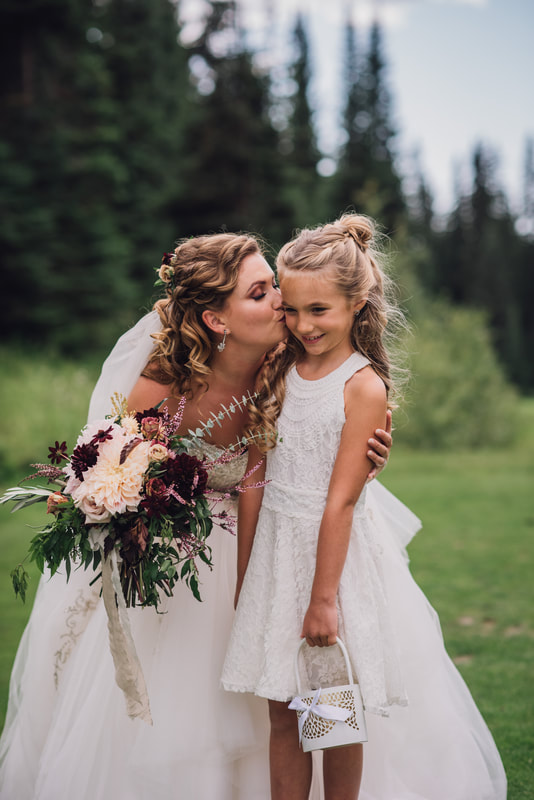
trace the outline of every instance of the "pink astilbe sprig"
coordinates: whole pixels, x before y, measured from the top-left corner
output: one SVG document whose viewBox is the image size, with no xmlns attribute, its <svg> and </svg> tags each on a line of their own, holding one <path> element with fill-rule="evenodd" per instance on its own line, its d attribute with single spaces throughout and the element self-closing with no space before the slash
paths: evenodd
<svg viewBox="0 0 534 800">
<path fill-rule="evenodd" d="M 265 480 L 252 484 L 243 485 L 246 480 L 258 470 L 263 463 L 265 459 L 261 459 L 260 461 L 249 470 L 247 471 L 239 483 L 235 486 L 235 490 L 241 493 L 253 488 L 261 488 L 265 486 L 269 481 Z"/>
<path fill-rule="evenodd" d="M 186 401 L 185 395 L 180 398 L 177 410 L 172 418 L 166 406 L 161 413 L 162 417 L 162 423 L 165 434 L 169 437 L 175 436 L 182 422 Z"/>
<path fill-rule="evenodd" d="M 242 448 L 237 450 L 224 450 L 217 456 L 215 458 L 204 461 L 204 468 L 208 471 L 213 468 L 223 464 L 229 463 L 242 455 L 246 452 L 246 448 Z"/>
<path fill-rule="evenodd" d="M 33 466 L 38 471 L 22 479 L 24 481 L 31 480 L 38 477 L 42 477 L 46 478 L 51 482 L 64 482 L 66 477 L 64 471 L 60 468 L 52 465 L 39 463 L 33 463 L 29 466 Z"/>
</svg>

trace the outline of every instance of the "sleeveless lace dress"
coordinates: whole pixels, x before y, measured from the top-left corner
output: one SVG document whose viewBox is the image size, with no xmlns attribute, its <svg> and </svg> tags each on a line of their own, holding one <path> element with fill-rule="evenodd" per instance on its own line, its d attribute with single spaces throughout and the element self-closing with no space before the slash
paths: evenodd
<svg viewBox="0 0 534 800">
<path fill-rule="evenodd" d="M 235 536 L 215 525 L 210 537 L 214 567 L 212 571 L 202 565 L 200 590 L 204 602 L 198 603 L 185 586 L 177 586 L 173 597 L 165 600 L 164 613 L 158 614 L 152 609 L 129 610 L 133 637 L 147 684 L 154 726 L 128 718 L 122 691 L 117 687 L 108 642 L 107 619 L 97 586 L 89 587 L 89 574 L 78 569 L 67 584 L 62 575 L 42 579 L 29 622 L 19 647 L 11 681 L 9 707 L 0 747 L 0 796 L 2 800 L 235 800 L 269 800 L 268 723 L 266 705 L 257 698 L 228 695 L 220 686 L 220 673 L 233 616 L 236 553 Z M 214 468 L 210 473 L 210 487 L 219 490 L 236 484 L 245 472 L 247 455 Z M 236 503 L 234 498 L 223 500 L 217 507 L 236 515 Z M 217 455 L 219 449 L 206 443 L 205 452 L 210 459 Z"/>
<path fill-rule="evenodd" d="M 354 509 L 353 528 L 338 593 L 339 633 L 346 645 L 363 695 L 369 739 L 364 746 L 364 770 L 359 800 L 506 800 L 506 778 L 496 746 L 463 680 L 446 653 L 437 616 L 410 574 L 405 546 L 419 525 L 411 513 L 375 480 L 364 489 Z M 250 693 L 280 701 L 289 701 L 297 692 L 293 662 L 310 596 L 319 527 L 344 422 L 344 387 L 347 380 L 369 362 L 356 352 L 338 368 L 322 379 L 306 382 L 293 367 L 287 378 L 286 396 L 278 425 L 281 441 L 267 457 L 267 480 L 253 548 L 233 625 L 222 676 L 223 685 L 228 691 Z M 338 647 L 326 648 L 304 648 L 303 683 L 311 688 L 347 683 Z"/>
</svg>

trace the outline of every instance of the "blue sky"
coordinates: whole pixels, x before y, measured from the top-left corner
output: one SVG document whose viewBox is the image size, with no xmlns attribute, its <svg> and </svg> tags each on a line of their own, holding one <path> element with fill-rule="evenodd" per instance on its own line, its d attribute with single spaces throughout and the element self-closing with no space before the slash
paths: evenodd
<svg viewBox="0 0 534 800">
<path fill-rule="evenodd" d="M 469 160 L 476 142 L 483 141 L 495 150 L 499 157 L 498 177 L 514 206 L 520 202 L 526 137 L 534 135 L 534 0 L 239 0 L 244 25 L 250 30 L 251 42 L 260 49 L 264 63 L 275 65 L 289 61 L 287 31 L 293 26 L 296 10 L 306 12 L 316 68 L 312 92 L 321 143 L 326 150 L 335 148 L 336 117 L 341 103 L 341 75 L 342 25 L 347 13 L 351 13 L 364 45 L 370 23 L 376 13 L 383 26 L 389 83 L 394 103 L 394 119 L 399 133 L 397 148 L 407 169 L 410 155 L 417 149 L 424 173 L 434 193 L 438 211 L 449 210 L 454 196 L 454 177 L 469 178 Z M 203 0 L 182 0 L 183 12 L 189 20 L 202 12 Z"/>
</svg>

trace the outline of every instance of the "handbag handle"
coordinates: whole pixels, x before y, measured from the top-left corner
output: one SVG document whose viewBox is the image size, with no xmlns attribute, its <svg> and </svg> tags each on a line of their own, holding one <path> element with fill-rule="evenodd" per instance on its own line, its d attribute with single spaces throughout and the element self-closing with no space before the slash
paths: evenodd
<svg viewBox="0 0 534 800">
<path fill-rule="evenodd" d="M 352 670 L 348 654 L 345 646 L 342 640 L 338 636 L 334 645 L 328 645 L 333 647 L 337 644 L 341 650 L 344 657 L 349 683 L 350 685 L 354 684 Z M 306 644 L 306 640 L 302 639 L 298 645 L 294 660 L 294 665 L 297 688 L 298 696 L 302 693 L 298 661 L 301 650 L 304 644 Z"/>
</svg>

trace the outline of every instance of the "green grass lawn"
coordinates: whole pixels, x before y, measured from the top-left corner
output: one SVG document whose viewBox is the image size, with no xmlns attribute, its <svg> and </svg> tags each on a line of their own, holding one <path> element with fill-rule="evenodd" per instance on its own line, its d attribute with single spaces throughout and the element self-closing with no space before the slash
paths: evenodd
<svg viewBox="0 0 534 800">
<path fill-rule="evenodd" d="M 440 615 L 447 648 L 467 682 L 497 742 L 509 778 L 509 800 L 534 799 L 534 708 L 532 684 L 534 673 L 534 555 L 532 540 L 534 533 L 534 402 L 522 403 L 523 431 L 521 442 L 508 450 L 480 450 L 458 453 L 416 452 L 397 446 L 381 480 L 421 518 L 425 526 L 409 547 L 413 574 Z M 9 674 L 18 641 L 30 611 L 37 580 L 34 568 L 27 605 L 14 598 L 8 572 L 24 556 L 32 527 L 44 519 L 43 509 L 36 507 L 12 515 L 0 506 L 0 530 L 2 545 L 0 552 L 0 635 L 3 645 L 0 654 L 0 712 L 3 718 L 7 700 Z M 42 445 L 32 457 L 43 458 Z M 2 489 L 13 483 L 5 480 Z"/>
</svg>

